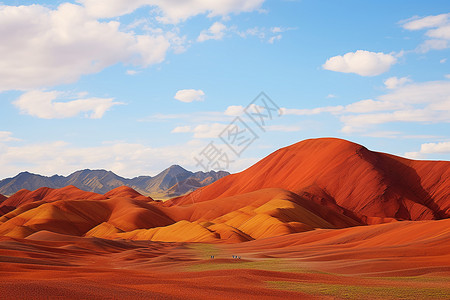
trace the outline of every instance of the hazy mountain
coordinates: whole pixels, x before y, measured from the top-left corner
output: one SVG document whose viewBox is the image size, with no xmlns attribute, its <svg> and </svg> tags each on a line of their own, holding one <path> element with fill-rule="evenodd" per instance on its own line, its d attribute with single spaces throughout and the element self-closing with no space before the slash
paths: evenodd
<svg viewBox="0 0 450 300">
<path fill-rule="evenodd" d="M 87 169 L 74 172 L 67 177 L 56 175 L 49 177 L 27 172 L 22 172 L 14 177 L 5 179 L 0 181 L 0 194 L 7 195 L 11 195 L 22 189 L 33 190 L 43 187 L 56 188 L 61 188 L 70 185 L 72 185 L 82 190 L 92 192 L 103 194 L 115 188 L 122 186 L 128 186 L 145 195 L 155 198 L 165 198 L 178 196 L 209 184 L 229 174 L 228 172 L 222 171 L 198 172 L 194 173 L 183 168 L 177 165 L 173 165 L 155 176 L 141 176 L 130 179 L 119 176 L 110 171 L 102 170 L 91 170 Z"/>
</svg>

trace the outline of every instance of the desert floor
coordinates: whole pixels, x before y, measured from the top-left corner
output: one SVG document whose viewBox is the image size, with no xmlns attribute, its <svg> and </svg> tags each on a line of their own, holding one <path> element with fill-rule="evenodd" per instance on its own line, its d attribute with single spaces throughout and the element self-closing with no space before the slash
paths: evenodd
<svg viewBox="0 0 450 300">
<path fill-rule="evenodd" d="M 41 232 L 27 239 L 0 238 L 0 299 L 253 299 L 442 299 L 450 299 L 450 253 L 448 243 L 439 244 L 439 236 L 430 236 L 428 243 L 422 239 L 416 243 L 407 237 L 403 243 L 399 237 L 390 246 L 380 238 L 384 233 L 389 239 L 388 228 L 393 226 L 379 225 L 332 230 L 323 230 L 282 236 L 234 244 L 172 243 L 71 237 L 48 232 Z M 425 222 L 415 226 L 433 225 Z"/>
</svg>

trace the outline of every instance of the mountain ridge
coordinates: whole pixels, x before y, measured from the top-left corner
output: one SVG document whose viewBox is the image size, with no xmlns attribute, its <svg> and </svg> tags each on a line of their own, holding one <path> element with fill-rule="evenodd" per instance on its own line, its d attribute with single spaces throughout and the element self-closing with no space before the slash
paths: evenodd
<svg viewBox="0 0 450 300">
<path fill-rule="evenodd" d="M 0 194 L 7 196 L 13 195 L 21 189 L 25 189 L 33 191 L 42 187 L 46 187 L 56 189 L 71 185 L 85 191 L 103 194 L 121 186 L 127 186 L 146 196 L 154 197 L 163 199 L 171 197 L 178 196 L 210 183 L 229 174 L 230 173 L 224 171 L 192 172 L 185 169 L 178 165 L 173 165 L 154 176 L 139 176 L 131 178 L 125 178 L 118 175 L 111 171 L 100 169 L 85 169 L 76 171 L 66 176 L 57 175 L 47 176 L 31 173 L 27 171 L 21 172 L 13 177 L 0 180 Z M 174 186 L 188 179 L 195 182 L 187 188 L 179 189 Z"/>
<path fill-rule="evenodd" d="M 32 191 L 23 189 L 0 204 L 0 235 L 16 238 L 25 238 L 41 231 L 83 237 L 171 242 L 237 243 L 311 231 L 376 225 L 382 223 L 402 223 L 400 221 L 431 221 L 450 217 L 450 162 L 416 161 L 372 151 L 360 145 L 340 139 L 315 139 L 301 142 L 276 151 L 242 172 L 224 177 L 213 183 L 188 194 L 162 202 L 144 196 L 131 187 L 123 186 L 102 194 L 83 191 L 72 185 L 60 189 L 42 188 Z M 154 187 L 170 186 L 173 178 L 181 179 L 186 173 L 180 166 L 173 166 L 156 177 Z M 197 184 L 192 175 L 187 180 L 179 181 L 173 187 L 181 190 L 184 185 Z M 104 171 L 93 180 L 115 179 L 114 174 Z M 86 184 L 92 183 L 87 171 L 81 171 L 74 176 L 82 177 Z M 204 178 L 207 173 L 197 173 L 197 178 Z"/>
</svg>

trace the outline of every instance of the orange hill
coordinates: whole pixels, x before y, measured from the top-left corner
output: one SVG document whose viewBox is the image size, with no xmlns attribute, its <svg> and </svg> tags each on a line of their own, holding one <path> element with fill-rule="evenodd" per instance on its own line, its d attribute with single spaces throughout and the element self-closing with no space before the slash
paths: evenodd
<svg viewBox="0 0 450 300">
<path fill-rule="evenodd" d="M 2 209 L 3 213 L 11 211 L 20 206 L 26 204 L 34 202 L 39 201 L 51 202 L 59 200 L 70 200 L 81 199 L 88 200 L 90 199 L 95 200 L 106 199 L 106 197 L 102 195 L 90 192 L 83 191 L 79 189 L 74 186 L 70 185 L 60 189 L 55 189 L 44 187 L 38 189 L 34 191 L 30 191 L 25 189 L 19 191 L 0 204 L 0 209 Z"/>
<path fill-rule="evenodd" d="M 415 161 L 387 154 L 371 151 L 360 145 L 344 140 L 332 138 L 321 138 L 303 141 L 276 151 L 243 172 L 227 176 L 210 185 L 200 189 L 188 195 L 170 200 L 165 205 L 172 206 L 189 205 L 192 201 L 201 202 L 235 196 L 267 188 L 282 188 L 293 192 L 301 197 L 315 202 L 367 224 L 384 222 L 394 220 L 423 220 L 440 219 L 450 217 L 450 161 Z"/>
</svg>

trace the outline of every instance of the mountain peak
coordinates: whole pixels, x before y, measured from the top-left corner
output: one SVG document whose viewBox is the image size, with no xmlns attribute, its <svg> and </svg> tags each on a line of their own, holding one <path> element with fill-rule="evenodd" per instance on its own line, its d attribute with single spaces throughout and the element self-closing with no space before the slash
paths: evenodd
<svg viewBox="0 0 450 300">
<path fill-rule="evenodd" d="M 21 189 L 34 190 L 44 187 L 56 189 L 71 186 L 85 191 L 103 194 L 121 186 L 127 186 L 146 196 L 151 196 L 167 198 L 167 190 L 174 185 L 188 178 L 194 174 L 178 165 L 174 164 L 163 171 L 154 177 L 146 176 L 141 176 L 129 179 L 118 176 L 114 172 L 102 169 L 85 169 L 76 171 L 68 176 L 63 176 L 55 175 L 48 177 L 28 172 L 21 172 L 13 178 L 8 178 L 0 181 L 0 193 L 7 195 L 12 195 Z M 205 176 L 199 176 L 203 186 L 218 178 L 213 176 L 213 180 L 203 181 Z"/>
<path fill-rule="evenodd" d="M 283 188 L 322 205 L 331 207 L 337 211 L 349 211 L 359 215 L 356 220 L 369 223 L 378 218 L 393 218 L 399 220 L 423 220 L 450 217 L 450 208 L 447 202 L 448 197 L 442 188 L 450 183 L 450 162 L 440 161 L 416 161 L 378 152 L 371 151 L 361 145 L 341 139 L 333 138 L 321 138 L 305 140 L 274 152 L 242 172 L 222 178 L 214 183 L 194 192 L 188 197 L 181 197 L 166 204 L 179 204 L 188 203 L 195 196 L 198 202 L 244 194 L 266 188 Z"/>
</svg>

